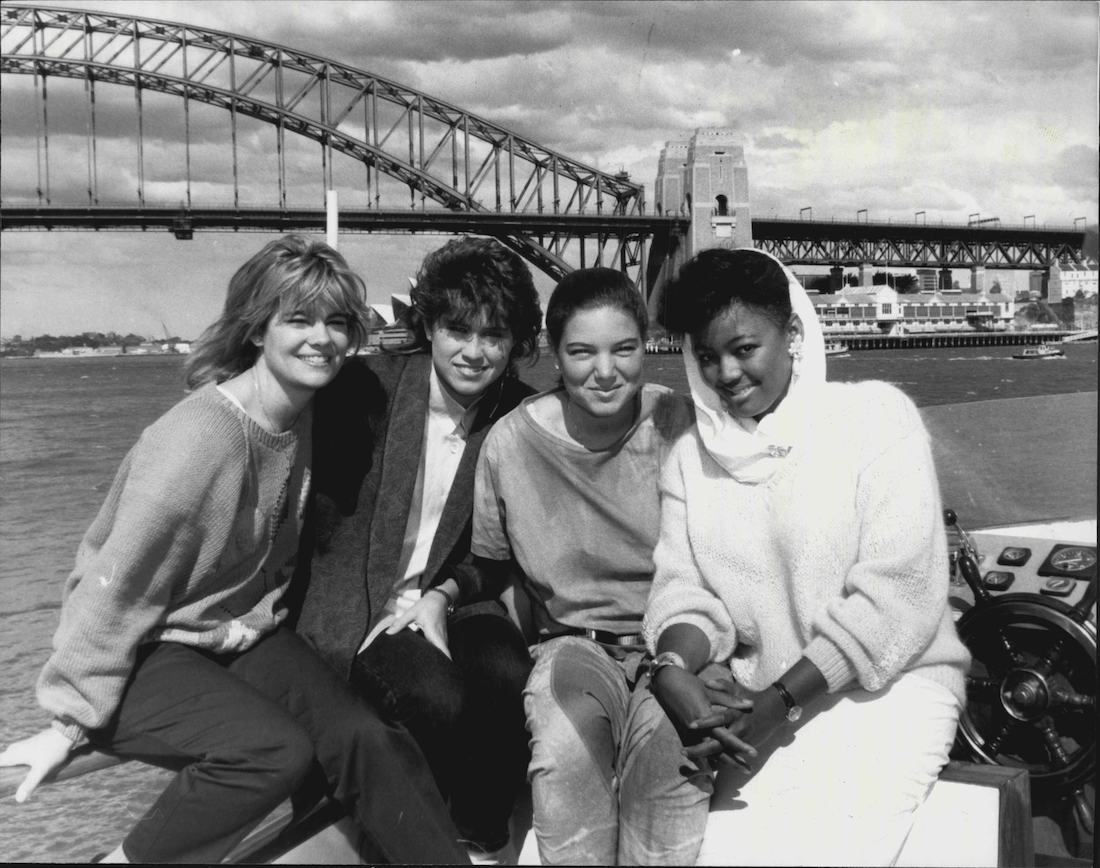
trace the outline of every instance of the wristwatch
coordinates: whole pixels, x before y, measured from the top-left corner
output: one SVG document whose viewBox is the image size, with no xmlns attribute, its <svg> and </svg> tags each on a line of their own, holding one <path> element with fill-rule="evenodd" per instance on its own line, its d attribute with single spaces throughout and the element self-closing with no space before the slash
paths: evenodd
<svg viewBox="0 0 1100 868">
<path fill-rule="evenodd" d="M 682 656 L 675 652 L 667 651 L 659 654 L 655 657 L 650 667 L 650 677 L 652 681 L 662 668 L 669 666 L 674 666 L 685 670 L 688 668 Z"/>
<path fill-rule="evenodd" d="M 779 693 L 787 709 L 786 717 L 789 722 L 794 723 L 800 719 L 803 711 L 802 707 L 797 704 L 793 697 L 781 681 L 777 681 L 772 685 Z"/>
</svg>

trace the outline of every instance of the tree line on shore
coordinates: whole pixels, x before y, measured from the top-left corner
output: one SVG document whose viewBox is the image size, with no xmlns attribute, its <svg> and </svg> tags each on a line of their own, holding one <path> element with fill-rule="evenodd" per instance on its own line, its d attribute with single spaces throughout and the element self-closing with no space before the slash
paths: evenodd
<svg viewBox="0 0 1100 868">
<path fill-rule="evenodd" d="M 63 335 L 55 336 L 46 334 L 24 339 L 21 335 L 16 335 L 9 340 L 5 339 L 1 351 L 3 355 L 32 355 L 35 351 L 56 352 L 69 348 L 84 347 L 94 349 L 102 347 L 118 347 L 123 348 L 140 346 L 150 340 L 144 336 L 131 333 L 122 336 L 112 331 L 108 333 L 88 332 L 77 335 Z M 182 339 L 177 337 L 170 337 L 156 343 L 179 343 Z"/>
</svg>

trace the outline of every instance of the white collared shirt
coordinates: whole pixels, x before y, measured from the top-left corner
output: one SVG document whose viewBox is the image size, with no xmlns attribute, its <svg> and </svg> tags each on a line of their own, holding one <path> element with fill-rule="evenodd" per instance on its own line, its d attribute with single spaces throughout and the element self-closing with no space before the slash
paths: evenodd
<svg viewBox="0 0 1100 868">
<path fill-rule="evenodd" d="M 385 606 L 385 616 L 371 632 L 358 651 L 363 651 L 384 628 L 420 598 L 419 581 L 427 563 L 433 541 L 463 453 L 470 428 L 476 416 L 480 398 L 465 408 L 444 389 L 433 364 L 430 374 L 428 412 L 424 424 L 424 442 L 397 571 L 397 579 Z"/>
</svg>

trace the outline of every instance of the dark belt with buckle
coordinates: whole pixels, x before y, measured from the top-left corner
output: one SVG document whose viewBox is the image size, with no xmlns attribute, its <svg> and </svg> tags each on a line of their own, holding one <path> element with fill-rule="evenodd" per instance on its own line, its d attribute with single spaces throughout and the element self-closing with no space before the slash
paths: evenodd
<svg viewBox="0 0 1100 868">
<path fill-rule="evenodd" d="M 539 635 L 538 644 L 564 636 L 576 636 L 590 639 L 598 643 L 617 646 L 644 645 L 644 637 L 641 633 L 623 634 L 616 634 L 608 631 L 579 628 L 568 628 L 564 631 L 548 635 Z"/>
</svg>

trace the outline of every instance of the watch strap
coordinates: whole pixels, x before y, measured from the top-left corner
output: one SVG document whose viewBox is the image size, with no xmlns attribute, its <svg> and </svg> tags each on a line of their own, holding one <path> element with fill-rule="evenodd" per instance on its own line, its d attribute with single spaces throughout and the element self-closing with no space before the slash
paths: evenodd
<svg viewBox="0 0 1100 868">
<path fill-rule="evenodd" d="M 782 682 L 777 680 L 772 684 L 780 695 L 787 709 L 786 717 L 789 722 L 793 723 L 798 721 L 802 714 L 803 709 L 796 702 L 791 694 Z"/>
</svg>

